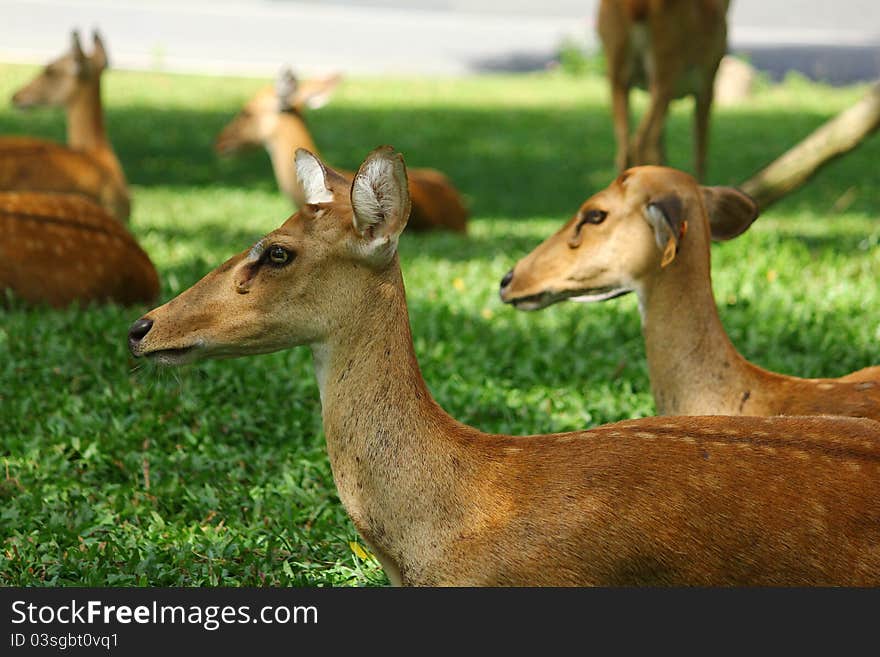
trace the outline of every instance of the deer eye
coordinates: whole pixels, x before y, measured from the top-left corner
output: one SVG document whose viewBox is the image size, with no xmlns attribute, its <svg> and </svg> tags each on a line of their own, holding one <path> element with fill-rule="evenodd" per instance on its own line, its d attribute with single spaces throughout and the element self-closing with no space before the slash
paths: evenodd
<svg viewBox="0 0 880 657">
<path fill-rule="evenodd" d="M 575 228 L 575 234 L 577 234 L 585 224 L 592 224 L 596 225 L 602 223 L 607 216 L 607 212 L 596 209 L 592 209 L 582 214 Z"/>
<path fill-rule="evenodd" d="M 267 251 L 267 261 L 274 266 L 282 266 L 287 264 L 292 258 L 292 253 L 283 247 L 277 245 L 270 247 Z"/>
</svg>

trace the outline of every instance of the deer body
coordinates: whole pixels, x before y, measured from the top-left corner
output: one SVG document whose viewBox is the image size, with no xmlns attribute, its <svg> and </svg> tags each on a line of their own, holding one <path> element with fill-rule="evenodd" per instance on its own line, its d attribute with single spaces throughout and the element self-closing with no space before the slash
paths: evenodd
<svg viewBox="0 0 880 657">
<path fill-rule="evenodd" d="M 83 52 L 76 35 L 71 53 L 50 63 L 43 72 L 13 95 L 13 104 L 22 109 L 40 106 L 63 106 L 66 114 L 67 147 L 47 140 L 24 137 L 0 137 L 0 190 L 40 191 L 82 194 L 99 204 L 118 219 L 126 222 L 130 214 L 130 197 L 125 176 L 106 133 L 101 99 L 100 78 L 108 60 L 99 36 L 95 35 L 95 52 L 88 58 Z"/>
<path fill-rule="evenodd" d="M 339 78 L 299 82 L 288 72 L 284 72 L 275 88 L 267 87 L 256 94 L 234 120 L 226 126 L 217 139 L 216 148 L 219 153 L 228 154 L 248 146 L 263 145 L 269 154 L 276 180 L 282 192 L 291 199 L 298 209 L 305 203 L 304 193 L 297 180 L 291 157 L 298 148 L 318 152 L 302 113 L 308 107 L 321 107 L 329 97 Z M 412 214 L 409 224 L 411 230 L 446 229 L 465 233 L 468 213 L 459 194 L 446 176 L 435 169 L 412 169 L 409 176 L 410 192 L 412 199 Z M 350 181 L 355 172 L 337 170 Z"/>
<path fill-rule="evenodd" d="M 659 415 L 845 415 L 880 420 L 880 368 L 868 368 L 839 379 L 804 379 L 770 372 L 749 362 L 733 347 L 719 319 L 711 285 L 710 260 L 710 234 L 722 240 L 740 234 L 756 218 L 757 209 L 749 198 L 732 189 L 701 187 L 688 175 L 670 168 L 640 167 L 626 171 L 611 186 L 585 202 L 574 219 L 518 263 L 502 284 L 501 299 L 523 309 L 536 309 L 564 299 L 596 301 L 634 290 L 638 294 L 651 386 Z M 589 221 L 597 212 L 602 213 L 600 222 Z"/>
<path fill-rule="evenodd" d="M 523 437 L 487 434 L 455 421 L 436 404 L 422 379 L 413 348 L 396 245 L 410 208 L 403 159 L 385 147 L 369 155 L 351 184 L 304 150 L 297 153 L 297 172 L 308 201 L 299 212 L 248 250 L 230 259 L 187 291 L 133 323 L 128 336 L 131 353 L 165 364 L 269 352 L 296 345 L 312 346 L 329 457 L 340 498 L 357 529 L 378 556 L 392 583 L 414 585 L 821 584 L 870 584 L 880 582 L 880 496 L 880 423 L 850 418 L 654 418 L 618 423 L 583 432 Z"/>
<path fill-rule="evenodd" d="M 0 291 L 8 289 L 27 303 L 63 307 L 75 302 L 83 303 L 112 301 L 123 304 L 153 302 L 158 294 L 159 286 L 156 270 L 148 257 L 125 227 L 102 208 L 83 196 L 51 193 L 25 192 L 0 192 Z"/>
<path fill-rule="evenodd" d="M 729 0 L 601 0 L 596 26 L 607 58 L 614 128 L 617 145 L 616 165 L 620 171 L 635 164 L 664 164 L 663 132 L 670 101 L 686 95 L 693 95 L 695 103 L 694 144 L 694 165 L 698 180 L 704 176 L 708 141 L 708 128 L 716 72 L 726 49 L 726 16 Z M 646 89 L 650 95 L 649 106 L 631 142 L 629 127 L 629 92 L 634 85 Z"/>
</svg>

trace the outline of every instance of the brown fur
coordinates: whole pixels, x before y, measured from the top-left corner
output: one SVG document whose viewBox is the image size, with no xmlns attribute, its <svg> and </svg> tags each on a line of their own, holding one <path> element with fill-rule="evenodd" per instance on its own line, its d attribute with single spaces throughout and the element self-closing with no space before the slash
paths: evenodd
<svg viewBox="0 0 880 657">
<path fill-rule="evenodd" d="M 275 88 L 267 87 L 256 94 L 245 106 L 238 116 L 223 129 L 216 141 L 216 150 L 222 154 L 233 153 L 249 146 L 264 145 L 269 153 L 279 187 L 299 208 L 304 204 L 302 191 L 297 184 L 293 166 L 293 155 L 297 148 L 304 148 L 312 152 L 317 152 L 303 115 L 310 98 L 318 94 L 327 95 L 339 79 L 335 77 L 325 81 L 316 80 L 301 82 L 291 105 L 296 111 L 281 111 L 278 95 Z M 436 169 L 423 169 L 410 170 L 410 192 L 412 199 L 412 214 L 408 225 L 410 230 L 421 231 L 444 229 L 466 233 L 468 214 L 460 195 L 447 177 Z M 341 169 L 337 171 L 350 181 L 355 173 Z"/>
<path fill-rule="evenodd" d="M 7 289 L 28 303 L 63 307 L 75 302 L 83 303 L 111 301 L 123 304 L 154 302 L 159 290 L 157 274 L 149 258 L 122 224 L 97 205 L 82 196 L 31 192 L 2 192 L 0 196 L 0 291 Z"/>
<path fill-rule="evenodd" d="M 119 220 L 127 221 L 130 214 L 130 197 L 124 173 L 107 137 L 104 123 L 100 87 L 101 76 L 107 64 L 100 38 L 95 35 L 95 53 L 87 58 L 79 48 L 77 36 L 71 52 L 47 65 L 43 72 L 13 95 L 13 104 L 21 108 L 44 106 L 64 106 L 67 118 L 67 147 L 48 140 L 24 137 L 0 137 L 0 190 L 56 192 L 81 194 L 98 203 Z"/>
<path fill-rule="evenodd" d="M 709 118 L 717 69 L 726 48 L 726 16 L 729 0 L 602 0 L 599 7 L 597 28 L 607 58 L 612 100 L 612 111 L 617 147 L 616 164 L 619 170 L 638 164 L 663 164 L 665 160 L 663 141 L 664 127 L 670 101 L 685 95 L 693 95 L 695 100 L 694 156 L 697 177 L 702 178 L 705 173 Z M 650 104 L 631 143 L 629 131 L 629 91 L 634 86 L 645 88 L 650 92 Z"/>
<path fill-rule="evenodd" d="M 745 196 L 729 188 L 701 187 L 688 175 L 669 168 L 643 167 L 629 170 L 609 187 L 586 201 L 577 216 L 518 263 L 501 293 L 503 300 L 526 309 L 536 309 L 558 301 L 604 290 L 636 291 L 639 296 L 651 383 L 658 413 L 672 415 L 841 415 L 880 419 L 880 368 L 867 368 L 838 379 L 805 379 L 769 372 L 745 360 L 729 341 L 717 314 L 710 279 L 710 236 L 729 239 L 746 229 L 758 211 Z M 656 234 L 646 217 L 646 207 L 657 199 L 677 198 L 683 213 L 676 225 L 688 224 L 671 263 L 662 267 Z M 609 213 L 601 225 L 582 227 L 576 249 L 570 246 L 578 216 L 592 208 L 601 208 Z"/>
<path fill-rule="evenodd" d="M 332 202 L 309 204 L 251 249 L 229 260 L 185 292 L 141 318 L 153 323 L 145 334 L 136 323 L 129 340 L 131 352 L 166 364 L 261 353 L 309 343 L 314 354 L 328 452 L 340 498 L 361 535 L 376 554 L 394 584 L 424 585 L 878 585 L 880 579 L 880 423 L 846 418 L 761 418 L 689 417 L 631 420 L 582 432 L 524 437 L 486 434 L 451 419 L 433 400 L 421 376 L 413 348 L 402 278 L 394 245 L 405 224 L 406 184 L 396 177 L 393 192 L 384 186 L 382 218 L 356 202 L 354 215 L 346 180 L 328 169 L 323 185 L 334 194 Z M 380 149 L 368 158 L 355 180 L 370 179 L 370 165 L 382 160 L 398 175 L 403 165 L 391 151 Z M 272 267 L 263 260 L 274 246 L 297 254 L 286 266 Z"/>
</svg>

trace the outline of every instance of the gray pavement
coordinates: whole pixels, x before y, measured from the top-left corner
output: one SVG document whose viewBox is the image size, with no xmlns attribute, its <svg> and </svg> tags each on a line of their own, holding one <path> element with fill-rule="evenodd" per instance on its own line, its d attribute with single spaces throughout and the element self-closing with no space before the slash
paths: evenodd
<svg viewBox="0 0 880 657">
<path fill-rule="evenodd" d="M 462 75 L 494 70 L 536 70 L 551 62 L 564 38 L 572 38 L 592 49 L 597 47 L 594 31 L 595 0 L 504 0 L 304 0 L 0 0 L 0 61 L 41 62 L 62 51 L 71 28 L 99 26 L 105 34 L 115 67 L 124 68 L 270 76 L 286 61 L 307 74 L 341 70 L 353 74 Z M 876 0 L 733 0 L 730 16 L 731 50 L 747 54 L 755 65 L 777 77 L 790 68 L 837 83 L 880 77 L 880 3 Z"/>
</svg>

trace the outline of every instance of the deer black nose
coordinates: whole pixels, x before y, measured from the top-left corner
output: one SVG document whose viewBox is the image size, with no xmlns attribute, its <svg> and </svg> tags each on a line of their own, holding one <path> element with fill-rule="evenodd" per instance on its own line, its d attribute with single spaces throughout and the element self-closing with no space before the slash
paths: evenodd
<svg viewBox="0 0 880 657">
<path fill-rule="evenodd" d="M 506 287 L 511 281 L 514 275 L 514 270 L 512 269 L 506 273 L 502 279 L 500 285 L 502 289 Z"/>
<path fill-rule="evenodd" d="M 134 345 L 140 342 L 147 334 L 151 329 L 153 325 L 153 320 L 141 318 L 135 321 L 131 326 L 128 333 L 129 344 Z"/>
</svg>

